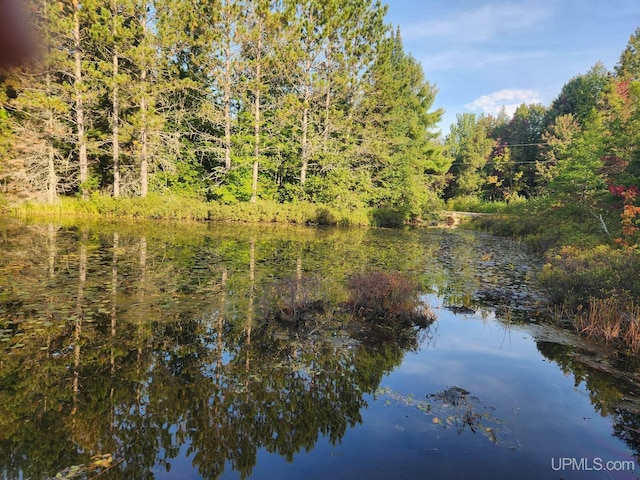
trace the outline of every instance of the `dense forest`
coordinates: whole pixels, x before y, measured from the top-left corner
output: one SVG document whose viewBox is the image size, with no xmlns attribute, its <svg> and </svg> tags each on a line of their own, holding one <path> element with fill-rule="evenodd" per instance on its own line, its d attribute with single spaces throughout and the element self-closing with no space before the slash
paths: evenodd
<svg viewBox="0 0 640 480">
<path fill-rule="evenodd" d="M 2 133 L 0 183 L 4 197 L 55 202 L 61 196 L 89 197 L 95 194 L 136 197 L 155 191 L 231 204 L 262 199 L 277 202 L 300 200 L 353 208 L 384 206 L 416 217 L 442 185 L 450 163 L 436 143 L 434 129 L 442 113 L 432 108 L 437 89 L 425 80 L 421 65 L 403 50 L 400 34 L 384 22 L 386 7 L 376 0 L 220 0 L 200 3 L 171 0 L 54 1 L 33 0 L 31 18 L 47 49 L 32 65 L 3 75 L 1 92 L 0 129 Z"/>
<path fill-rule="evenodd" d="M 629 187 L 636 184 L 640 168 L 640 150 L 638 146 L 640 117 L 640 28 L 630 40 L 613 72 L 609 72 L 599 61 L 585 74 L 579 75 L 568 81 L 548 108 L 539 104 L 519 106 L 512 118 L 503 113 L 496 117 L 466 113 L 458 115 L 446 143 L 447 154 L 453 159 L 447 191 L 448 196 L 478 196 L 486 200 L 512 200 L 518 197 L 530 198 L 548 194 L 554 194 L 583 202 L 607 186 L 610 192 L 618 196 Z"/>
<path fill-rule="evenodd" d="M 230 206 L 260 202 L 292 205 L 301 202 L 350 210 L 388 211 L 395 216 L 390 223 L 418 220 L 443 207 L 442 199 L 506 202 L 552 197 L 557 205 L 579 204 L 590 207 L 606 231 L 608 211 L 603 214 L 602 201 L 615 198 L 624 209 L 622 223 L 627 234 L 635 234 L 640 166 L 639 132 L 640 116 L 640 28 L 633 34 L 612 73 L 598 62 L 588 72 L 569 79 L 550 106 L 522 104 L 512 117 L 462 113 L 443 139 L 437 129 L 443 112 L 433 107 L 438 89 L 426 79 L 420 64 L 404 51 L 400 31 L 384 21 L 387 7 L 378 0 L 217 0 L 209 2 L 185 2 L 177 0 L 77 0 L 71 1 L 29 0 L 30 16 L 43 47 L 30 64 L 1 74 L 0 83 L 0 200 L 57 203 L 61 198 L 178 197 Z M 458 201 L 460 209 L 470 202 Z"/>
</svg>

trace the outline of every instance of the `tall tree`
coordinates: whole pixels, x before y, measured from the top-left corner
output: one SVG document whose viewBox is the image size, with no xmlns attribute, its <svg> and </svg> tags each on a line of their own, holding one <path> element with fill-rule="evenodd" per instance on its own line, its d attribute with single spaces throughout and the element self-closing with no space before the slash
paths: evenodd
<svg viewBox="0 0 640 480">
<path fill-rule="evenodd" d="M 602 158 L 605 152 L 603 139 L 605 132 L 601 117 L 594 108 L 591 113 L 584 121 L 584 127 L 569 145 L 566 158 L 559 160 L 557 166 L 557 174 L 550 184 L 550 188 L 574 201 L 584 204 L 590 200 L 591 194 L 604 186 L 604 179 L 602 173 L 603 162 Z"/>
<path fill-rule="evenodd" d="M 64 72 L 67 59 L 64 41 L 65 26 L 64 5 L 45 0 L 33 4 L 34 10 L 32 17 L 34 29 L 40 31 L 47 45 L 48 49 L 38 62 L 27 68 L 15 71 L 13 80 L 14 98 L 10 103 L 18 143 L 14 151 L 18 159 L 8 181 L 12 184 L 11 189 L 18 195 L 29 197 L 36 196 L 52 204 L 57 200 L 60 189 L 69 189 L 74 181 L 70 173 L 71 167 L 67 162 L 68 156 L 67 148 L 71 133 L 67 120 L 71 113 L 69 106 L 73 101 L 66 96 L 66 91 L 58 80 L 62 79 L 60 72 Z"/>
<path fill-rule="evenodd" d="M 615 73 L 617 77 L 629 80 L 640 80 L 640 26 L 630 37 L 627 45 L 621 55 L 618 63 L 615 68 Z"/>
<path fill-rule="evenodd" d="M 73 40 L 73 55 L 74 59 L 73 80 L 75 103 L 75 122 L 78 148 L 79 178 L 80 187 L 83 191 L 88 178 L 88 168 L 87 145 L 85 115 L 84 85 L 83 80 L 83 60 L 85 56 L 85 50 L 81 33 L 81 6 L 79 0 L 72 0 L 72 6 L 73 12 L 72 16 L 73 26 L 72 34 Z"/>
<path fill-rule="evenodd" d="M 427 199 L 429 189 L 434 187 L 429 182 L 429 174 L 446 172 L 449 165 L 434 141 L 437 134 L 433 131 L 443 112 L 432 108 L 437 90 L 433 85 L 426 81 L 420 64 L 404 51 L 399 30 L 391 35 L 379 47 L 376 59 L 369 73 L 369 92 L 363 101 L 362 120 L 364 124 L 362 135 L 362 151 L 370 160 L 369 170 L 373 186 L 370 199 L 374 205 L 394 208 L 408 217 L 416 217 L 420 215 Z"/>
<path fill-rule="evenodd" d="M 555 118 L 554 122 L 546 129 L 541 138 L 544 145 L 541 152 L 540 159 L 536 164 L 536 184 L 540 193 L 544 191 L 549 183 L 558 175 L 558 162 L 566 161 L 570 158 L 572 142 L 582 132 L 579 124 L 572 114 L 565 114 Z"/>
<path fill-rule="evenodd" d="M 453 180 L 448 189 L 447 195 L 471 195 L 479 193 L 485 182 L 485 174 L 483 170 L 496 142 L 490 135 L 489 128 L 491 121 L 488 117 L 481 116 L 479 117 L 472 113 L 458 114 L 456 123 L 451 126 L 451 130 L 445 142 L 445 147 L 448 155 L 452 162 L 450 172 L 453 176 Z"/>
<path fill-rule="evenodd" d="M 276 74 L 275 47 L 283 26 L 283 19 L 282 6 L 278 0 L 256 0 L 247 2 L 245 9 L 246 15 L 240 33 L 243 60 L 245 84 L 248 94 L 246 100 L 250 105 L 250 112 L 253 134 L 253 156 L 251 180 L 251 191 L 250 202 L 255 203 L 258 196 L 258 183 L 260 166 L 263 149 L 262 141 L 264 121 L 264 109 L 270 84 Z"/>
<path fill-rule="evenodd" d="M 608 82 L 609 74 L 604 65 L 599 61 L 585 74 L 574 77 L 565 84 L 557 98 L 552 102 L 548 111 L 546 123 L 549 126 L 557 116 L 571 113 L 582 125 L 590 115 L 592 110 L 597 104 Z"/>
<path fill-rule="evenodd" d="M 503 130 L 501 140 L 505 144 L 510 145 L 510 157 L 514 168 L 510 170 L 512 175 L 517 175 L 523 180 L 514 182 L 510 179 L 506 182 L 514 187 L 518 183 L 518 190 L 510 193 L 522 193 L 528 196 L 533 192 L 535 181 L 535 164 L 539 156 L 541 139 L 545 126 L 546 108 L 539 104 L 528 105 L 522 104 L 516 110 L 512 118 Z"/>
</svg>

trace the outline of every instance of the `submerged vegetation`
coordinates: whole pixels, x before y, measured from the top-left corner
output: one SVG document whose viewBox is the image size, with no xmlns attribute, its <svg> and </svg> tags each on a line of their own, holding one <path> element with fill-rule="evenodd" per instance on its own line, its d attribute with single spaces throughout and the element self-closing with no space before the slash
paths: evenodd
<svg viewBox="0 0 640 480">
<path fill-rule="evenodd" d="M 427 327 L 436 320 L 435 312 L 420 298 L 419 284 L 403 274 L 372 271 L 351 275 L 346 282 L 347 301 L 338 301 L 339 295 L 331 291 L 329 284 L 333 285 L 334 292 L 339 279 L 333 278 L 329 282 L 316 276 L 300 276 L 275 280 L 262 296 L 262 316 L 300 331 L 318 330 L 324 328 L 333 328 L 337 325 L 349 329 L 360 329 L 371 325 L 403 328 L 408 327 Z"/>
</svg>

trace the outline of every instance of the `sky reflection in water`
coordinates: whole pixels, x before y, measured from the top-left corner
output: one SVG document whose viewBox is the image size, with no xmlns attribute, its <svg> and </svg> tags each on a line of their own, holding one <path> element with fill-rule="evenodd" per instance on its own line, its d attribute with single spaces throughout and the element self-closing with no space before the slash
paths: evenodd
<svg viewBox="0 0 640 480">
<path fill-rule="evenodd" d="M 538 262 L 514 242 L 466 232 L 410 230 L 403 231 L 213 226 L 28 225 L 0 222 L 0 348 L 0 474 L 7 478 L 44 478 L 77 466 L 86 478 L 99 471 L 95 455 L 111 455 L 105 478 L 470 478 L 632 478 L 640 443 L 640 421 L 635 364 L 607 354 L 598 356 L 574 336 L 524 322 L 541 299 L 531 282 Z M 354 273 L 375 269 L 404 272 L 418 279 L 439 319 L 428 330 L 358 332 L 343 318 L 314 318 L 298 329 L 265 321 L 266 297 L 282 279 L 298 282 L 311 277 L 331 302 L 345 301 L 344 280 Z M 620 472 L 553 470 L 551 461 L 563 458 L 633 461 Z M 500 298 L 499 320 L 486 299 Z"/>
</svg>

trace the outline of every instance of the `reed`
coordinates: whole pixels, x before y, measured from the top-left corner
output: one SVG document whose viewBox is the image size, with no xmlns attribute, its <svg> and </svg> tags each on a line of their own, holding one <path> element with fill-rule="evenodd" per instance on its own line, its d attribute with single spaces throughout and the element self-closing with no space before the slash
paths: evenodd
<svg viewBox="0 0 640 480">
<path fill-rule="evenodd" d="M 588 337 L 597 339 L 618 347 L 627 347 L 634 353 L 638 353 L 640 349 L 640 307 L 632 302 L 626 302 L 614 297 L 607 298 L 590 298 L 588 308 L 579 309 L 574 318 L 574 325 L 577 330 Z"/>
</svg>

